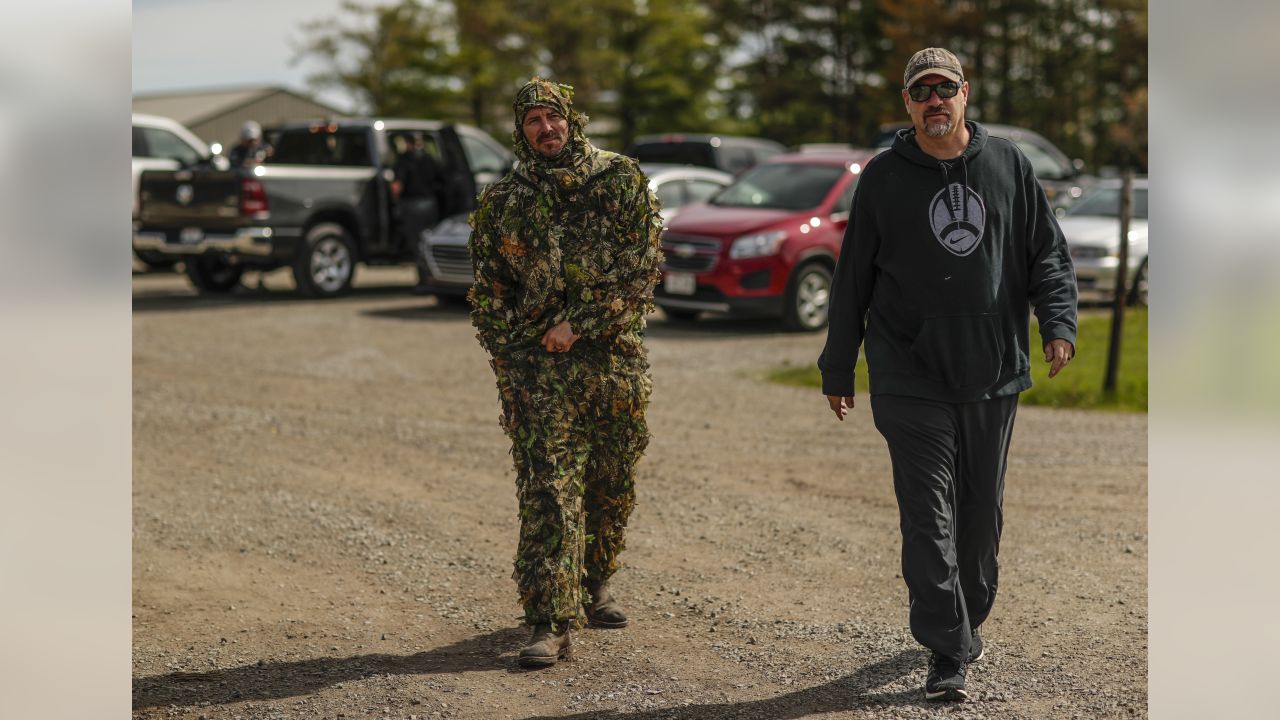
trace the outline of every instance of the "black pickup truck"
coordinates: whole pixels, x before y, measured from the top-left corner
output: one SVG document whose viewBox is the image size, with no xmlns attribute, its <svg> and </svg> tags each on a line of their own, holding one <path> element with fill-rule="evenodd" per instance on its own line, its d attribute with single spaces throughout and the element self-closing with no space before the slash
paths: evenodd
<svg viewBox="0 0 1280 720">
<path fill-rule="evenodd" d="M 140 182 L 140 207 L 132 238 L 135 251 L 182 260 L 192 284 L 201 292 L 226 292 L 237 285 L 244 270 L 270 270 L 290 266 L 300 293 L 314 297 L 334 297 L 350 289 L 356 264 L 394 264 L 417 261 L 418 243 L 406 240 L 398 228 L 396 203 L 391 192 L 396 153 L 410 133 L 420 133 L 431 146 L 444 181 L 440 199 L 440 219 L 473 208 L 478 188 L 497 180 L 512 167 L 512 154 L 483 132 L 470 126 L 429 121 L 366 118 L 317 121 L 285 125 L 271 133 L 272 155 L 260 165 L 237 170 L 219 170 L 208 164 L 176 170 L 143 172 Z"/>
</svg>

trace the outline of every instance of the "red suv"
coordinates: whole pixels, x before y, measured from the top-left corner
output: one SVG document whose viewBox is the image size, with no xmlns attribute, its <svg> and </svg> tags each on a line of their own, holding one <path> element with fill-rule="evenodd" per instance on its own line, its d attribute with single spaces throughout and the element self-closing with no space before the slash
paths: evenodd
<svg viewBox="0 0 1280 720">
<path fill-rule="evenodd" d="M 703 205 L 689 206 L 673 219 L 663 234 L 663 281 L 657 289 L 655 301 L 671 319 L 693 319 L 702 311 L 781 317 L 785 328 L 815 332 L 827 324 L 831 282 L 859 173 L 875 153 L 866 149 L 778 155 L 751 169 Z"/>
</svg>

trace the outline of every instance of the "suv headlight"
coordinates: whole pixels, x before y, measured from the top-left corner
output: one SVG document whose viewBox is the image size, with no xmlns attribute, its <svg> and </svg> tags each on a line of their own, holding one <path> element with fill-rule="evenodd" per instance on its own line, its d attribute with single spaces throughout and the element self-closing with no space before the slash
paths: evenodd
<svg viewBox="0 0 1280 720">
<path fill-rule="evenodd" d="M 750 234 L 735 239 L 731 245 L 729 255 L 731 259 L 739 259 L 772 255 L 777 253 L 782 243 L 787 237 L 787 233 L 781 229 L 767 232 Z"/>
</svg>

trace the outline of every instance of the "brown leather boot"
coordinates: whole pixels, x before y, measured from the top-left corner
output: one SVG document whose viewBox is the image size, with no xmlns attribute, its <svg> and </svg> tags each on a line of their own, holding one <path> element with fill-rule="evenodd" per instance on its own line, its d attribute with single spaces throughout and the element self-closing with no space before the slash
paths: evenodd
<svg viewBox="0 0 1280 720">
<path fill-rule="evenodd" d="M 568 624 L 560 633 L 554 632 L 550 624 L 537 624 L 534 628 L 529 644 L 520 651 L 518 658 L 518 663 L 521 667 L 530 668 L 552 667 L 561 658 L 569 658 L 572 654 L 571 641 Z"/>
<path fill-rule="evenodd" d="M 602 628 L 608 628 L 613 629 L 626 627 L 628 623 L 627 617 L 608 589 L 606 582 L 598 586 L 588 588 L 592 601 L 585 606 L 586 614 L 591 625 Z"/>
</svg>

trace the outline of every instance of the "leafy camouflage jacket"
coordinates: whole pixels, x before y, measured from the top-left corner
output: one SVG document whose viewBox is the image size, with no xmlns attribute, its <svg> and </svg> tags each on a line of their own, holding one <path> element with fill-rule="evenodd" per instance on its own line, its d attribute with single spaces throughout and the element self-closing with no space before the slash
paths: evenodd
<svg viewBox="0 0 1280 720">
<path fill-rule="evenodd" d="M 517 96 L 515 145 L 521 166 L 485 191 L 471 219 L 470 249 L 476 275 L 471 293 L 472 316 L 481 344 L 495 359 L 518 360 L 533 353 L 547 354 L 538 341 L 548 329 L 565 319 L 581 338 L 576 345 L 630 354 L 642 353 L 641 336 L 645 315 L 652 309 L 653 289 L 659 277 L 661 218 L 657 201 L 634 159 L 593 148 L 582 133 L 581 116 L 571 110 L 566 98 L 535 80 L 529 84 L 541 97 Z M 544 159 L 529 148 L 518 125 L 523 108 L 537 104 L 555 107 L 570 119 L 571 137 L 564 150 L 553 160 Z"/>
</svg>

